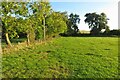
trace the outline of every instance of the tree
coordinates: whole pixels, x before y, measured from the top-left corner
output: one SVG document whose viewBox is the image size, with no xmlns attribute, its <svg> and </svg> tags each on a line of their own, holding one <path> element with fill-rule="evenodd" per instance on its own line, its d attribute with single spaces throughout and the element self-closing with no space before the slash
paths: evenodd
<svg viewBox="0 0 120 80">
<path fill-rule="evenodd" d="M 46 2 L 42 1 L 39 3 L 40 7 L 39 5 L 41 17 L 42 19 L 42 23 L 44 30 L 44 39 L 45 41 L 46 29 L 46 17 L 50 14 L 51 8 L 50 4 L 47 0 Z"/>
<path fill-rule="evenodd" d="M 41 2 L 39 2 L 36 4 L 37 7 L 36 10 L 34 9 L 35 12 L 36 13 L 36 17 L 39 17 L 37 18 L 39 23 L 38 23 L 39 24 L 37 28 L 37 33 L 39 34 L 37 35 L 38 37 L 42 37 L 42 34 L 45 41 L 45 37 L 46 37 L 46 17 L 50 15 L 51 12 L 51 6 L 50 6 L 50 3 L 48 1 L 41 1 Z M 41 33 L 42 31 L 43 33 Z M 43 30 L 43 31 L 42 30 Z"/>
<path fill-rule="evenodd" d="M 109 29 L 109 25 L 108 27 L 107 22 L 108 19 L 105 13 L 98 14 L 94 13 L 88 13 L 85 15 L 86 19 L 84 20 L 86 24 L 87 22 L 90 29 L 91 27 L 91 32 L 90 30 L 91 34 L 99 34 L 100 33 L 102 29 L 107 29 L 105 30 Z"/>
<path fill-rule="evenodd" d="M 18 6 L 17 4 L 19 3 L 15 2 L 1 2 L 0 7 L 0 14 L 2 22 L 2 29 L 4 34 L 6 38 L 5 37 L 6 43 L 9 45 L 7 46 L 12 46 L 9 38 L 9 34 L 10 35 L 12 39 L 14 37 L 18 34 L 17 33 L 15 29 L 16 24 L 15 21 L 16 23 L 16 18 L 11 16 L 13 15 L 11 14 L 14 14 L 18 9 L 17 10 Z"/>
<path fill-rule="evenodd" d="M 104 33 L 107 34 L 109 34 L 110 31 L 109 26 L 106 26 Z"/>
<path fill-rule="evenodd" d="M 80 22 L 80 20 L 79 15 L 71 13 L 69 16 L 68 22 L 67 23 L 68 29 L 67 33 L 70 34 L 77 34 L 79 30 L 78 27 L 77 23 L 78 25 Z"/>
<path fill-rule="evenodd" d="M 49 2 L 47 1 L 42 1 L 42 0 L 39 2 L 34 2 L 30 3 L 29 7 L 32 7 L 30 9 L 32 13 L 32 15 L 35 20 L 36 21 L 33 21 L 35 29 L 36 37 L 36 39 L 39 39 L 43 37 L 45 41 L 46 29 L 46 17 L 49 16 L 50 12 L 51 14 L 51 7 Z"/>
<path fill-rule="evenodd" d="M 46 24 L 47 32 L 46 32 L 48 36 L 50 36 L 55 35 L 53 36 L 58 35 L 61 33 L 64 33 L 66 31 L 67 27 L 67 25 L 64 19 L 65 16 L 61 13 L 59 12 L 54 12 L 54 11 L 50 14 L 52 15 L 49 15 L 46 19 Z"/>
</svg>

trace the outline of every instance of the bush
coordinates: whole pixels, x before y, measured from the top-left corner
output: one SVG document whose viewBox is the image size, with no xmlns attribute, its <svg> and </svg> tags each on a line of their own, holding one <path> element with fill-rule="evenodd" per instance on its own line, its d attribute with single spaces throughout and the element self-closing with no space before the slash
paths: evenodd
<svg viewBox="0 0 120 80">
<path fill-rule="evenodd" d="M 118 35 L 119 37 L 120 33 L 120 29 L 116 30 L 118 29 L 114 30 L 110 30 L 107 34 L 106 32 L 102 33 L 105 35 Z"/>
</svg>

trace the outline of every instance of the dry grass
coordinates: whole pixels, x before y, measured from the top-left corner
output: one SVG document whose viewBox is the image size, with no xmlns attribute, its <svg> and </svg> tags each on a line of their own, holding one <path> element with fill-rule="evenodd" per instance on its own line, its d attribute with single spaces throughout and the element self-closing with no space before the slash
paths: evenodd
<svg viewBox="0 0 120 80">
<path fill-rule="evenodd" d="M 90 34 L 90 31 L 81 30 L 80 33 L 83 34 Z"/>
</svg>

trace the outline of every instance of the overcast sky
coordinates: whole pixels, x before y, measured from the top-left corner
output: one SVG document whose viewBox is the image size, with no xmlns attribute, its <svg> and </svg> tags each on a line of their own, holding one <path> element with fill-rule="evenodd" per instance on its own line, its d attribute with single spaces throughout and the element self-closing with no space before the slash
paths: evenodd
<svg viewBox="0 0 120 80">
<path fill-rule="evenodd" d="M 50 0 L 51 5 L 54 10 L 56 11 L 60 11 L 64 12 L 62 11 L 67 11 L 69 15 L 71 13 L 75 13 L 79 15 L 80 15 L 80 18 L 81 20 L 79 25 L 79 29 L 82 30 L 89 30 L 88 25 L 84 23 L 84 19 L 85 19 L 84 15 L 87 13 L 90 13 L 95 12 L 99 14 L 103 12 L 105 13 L 110 20 L 108 22 L 109 27 L 110 25 L 110 29 L 118 29 L 118 0 L 81 0 L 83 1 L 79 0 Z"/>
</svg>

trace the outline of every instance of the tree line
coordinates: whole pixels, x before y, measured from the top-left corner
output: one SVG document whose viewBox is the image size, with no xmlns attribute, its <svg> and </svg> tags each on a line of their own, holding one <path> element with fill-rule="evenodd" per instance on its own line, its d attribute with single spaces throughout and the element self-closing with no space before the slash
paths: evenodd
<svg viewBox="0 0 120 80">
<path fill-rule="evenodd" d="M 56 12 L 52 10 L 49 2 L 44 2 L 40 1 L 42 2 L 2 2 L 0 5 L 0 13 L 2 24 L 2 32 L 5 37 L 6 42 L 10 47 L 11 45 L 10 39 L 15 38 L 13 37 L 18 37 L 20 32 L 21 33 L 26 34 L 28 45 L 30 42 L 34 42 L 35 39 L 44 39 L 49 36 L 56 35 L 63 32 L 67 29 L 66 20 L 66 15 L 65 17 L 64 13 Z"/>
<path fill-rule="evenodd" d="M 57 12 L 53 10 L 49 2 L 48 1 L 32 2 L 31 1 L 27 2 L 5 2 L 5 1 L 0 3 L 0 19 L 1 23 L 0 25 L 2 28 L 3 38 L 5 38 L 6 43 L 10 46 L 12 46 L 10 40 L 11 39 L 17 37 L 19 37 L 19 35 L 23 34 L 25 35 L 27 39 L 27 43 L 30 44 L 30 43 L 36 41 L 34 40 L 39 40 L 43 39 L 44 40 L 47 38 L 59 35 L 59 34 L 63 33 L 68 35 L 79 34 L 78 23 L 80 23 L 80 19 L 79 15 L 71 13 L 72 14 L 68 15 L 67 12 Z M 108 19 L 105 13 L 98 14 L 96 13 L 88 13 L 84 16 L 86 17 L 85 22 L 86 24 L 87 22 L 90 29 L 91 27 L 91 33 L 94 34 L 99 34 L 102 29 L 105 29 L 105 31 L 107 34 L 109 30 L 109 26 L 107 25 L 107 21 Z"/>
</svg>

